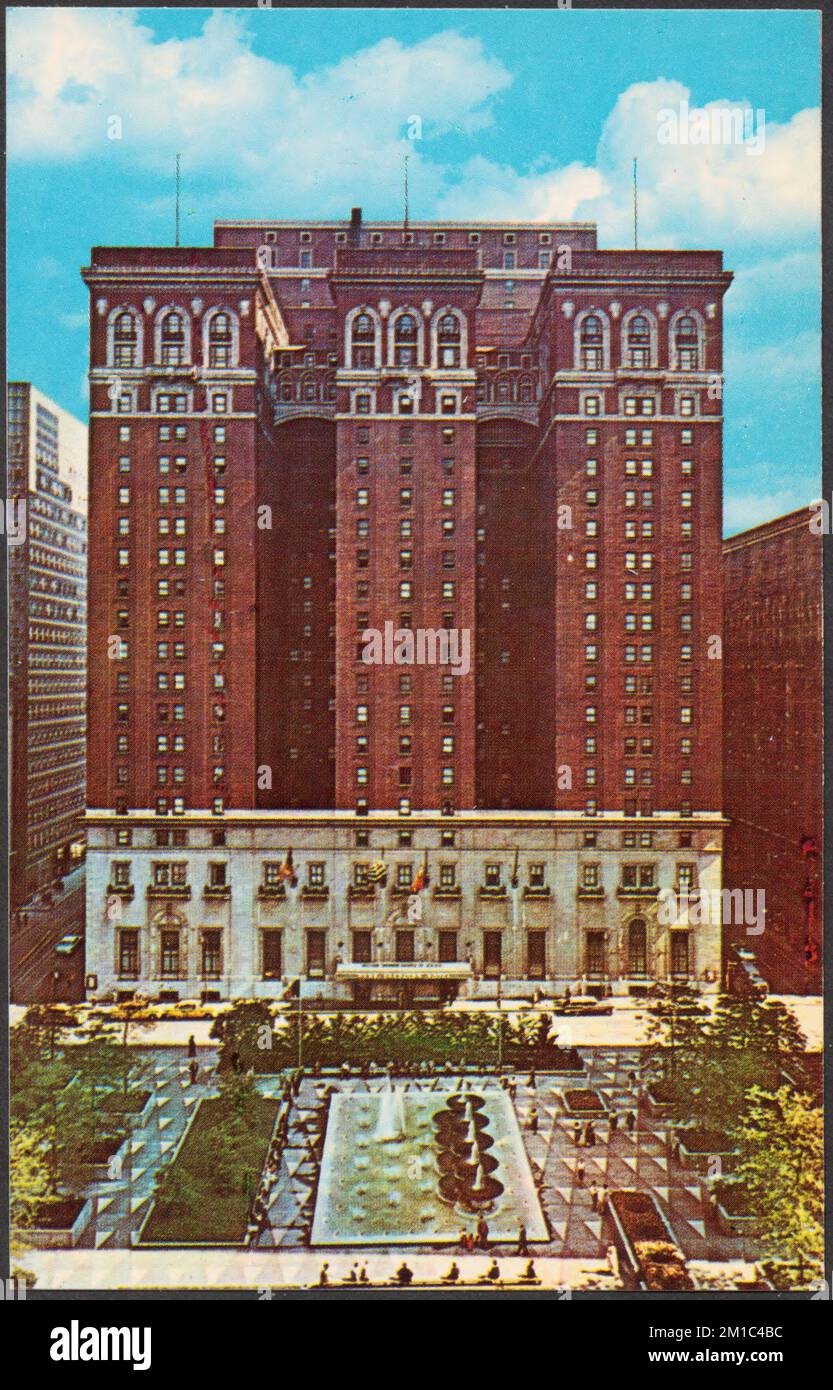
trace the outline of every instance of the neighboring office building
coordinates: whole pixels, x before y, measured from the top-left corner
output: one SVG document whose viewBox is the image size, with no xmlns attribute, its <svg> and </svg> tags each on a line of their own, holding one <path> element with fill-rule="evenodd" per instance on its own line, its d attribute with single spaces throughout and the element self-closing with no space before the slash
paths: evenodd
<svg viewBox="0 0 833 1390">
<path fill-rule="evenodd" d="M 9 537 L 11 816 L 10 839 L 11 981 L 13 997 L 43 993 L 42 976 L 56 968 L 50 954 L 53 942 L 71 928 L 83 934 L 84 906 L 83 876 L 75 872 L 83 853 L 86 745 L 87 432 L 83 424 L 28 383 L 13 382 L 8 386 L 8 497 L 14 515 L 22 520 L 19 539 Z M 55 894 L 55 912 L 48 909 Z"/>
<path fill-rule="evenodd" d="M 727 887 L 763 889 L 766 895 L 766 926 L 761 936 L 732 932 L 728 939 L 754 951 L 771 990 L 813 994 L 821 989 L 823 806 L 822 536 L 809 528 L 814 513 L 807 507 L 728 538 L 723 545 L 724 607 L 724 767 L 725 809 L 730 822 L 725 841 L 724 879 Z"/>
<path fill-rule="evenodd" d="M 689 979 L 714 989 L 720 968 L 720 926 L 660 925 L 656 898 L 661 887 L 719 888 L 723 824 L 719 762 L 703 752 L 721 741 L 720 663 L 707 653 L 722 629 L 720 583 L 722 297 L 730 282 L 719 252 L 598 251 L 593 225 L 364 224 L 356 208 L 349 223 L 217 223 L 214 248 L 95 248 L 84 277 L 91 290 L 91 547 L 88 915 L 96 992 L 278 994 L 282 975 L 304 974 L 308 992 L 379 997 L 458 989 L 487 994 L 567 987 L 642 989 L 653 978 Z M 469 634 L 472 669 L 363 662 L 363 630 Z M 407 897 L 427 858 L 429 882 L 408 920 Z"/>
</svg>

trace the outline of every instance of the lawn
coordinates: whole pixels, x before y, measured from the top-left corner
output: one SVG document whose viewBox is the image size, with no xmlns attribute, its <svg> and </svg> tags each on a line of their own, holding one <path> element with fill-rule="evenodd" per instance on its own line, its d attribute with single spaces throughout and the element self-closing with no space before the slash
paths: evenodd
<svg viewBox="0 0 833 1390">
<path fill-rule="evenodd" d="M 247 1125 L 228 1138 L 228 1113 L 221 1098 L 202 1100 L 175 1160 L 165 1176 L 141 1236 L 140 1244 L 241 1244 L 247 1229 L 249 1194 L 255 1190 L 261 1173 L 279 1109 L 279 1101 L 258 1097 L 252 1101 Z"/>
</svg>

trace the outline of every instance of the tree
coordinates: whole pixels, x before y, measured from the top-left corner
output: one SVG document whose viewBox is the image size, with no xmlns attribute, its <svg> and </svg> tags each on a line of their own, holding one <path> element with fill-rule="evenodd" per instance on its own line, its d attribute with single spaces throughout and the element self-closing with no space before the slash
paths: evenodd
<svg viewBox="0 0 833 1390">
<path fill-rule="evenodd" d="M 56 1189 L 54 1175 L 48 1160 L 49 1149 L 54 1146 L 54 1133 L 50 1130 L 44 1130 L 34 1123 L 27 1125 L 12 1123 L 10 1135 L 10 1225 L 12 1254 L 18 1254 L 27 1248 L 26 1231 L 33 1225 L 38 1207 L 46 1200 L 55 1195 Z"/>
<path fill-rule="evenodd" d="M 754 1086 L 749 1096 L 746 1110 L 734 1133 L 742 1153 L 734 1173 L 746 1190 L 764 1248 L 774 1256 L 797 1262 L 799 1283 L 804 1283 L 805 1273 L 819 1274 L 823 1271 L 824 1243 L 823 1216 L 823 1113 L 808 1096 L 784 1086 L 773 1094 Z"/>
</svg>

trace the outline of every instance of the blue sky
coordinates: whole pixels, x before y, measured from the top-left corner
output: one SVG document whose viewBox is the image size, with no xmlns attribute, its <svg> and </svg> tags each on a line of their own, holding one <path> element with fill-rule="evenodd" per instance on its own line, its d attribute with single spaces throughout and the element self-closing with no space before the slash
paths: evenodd
<svg viewBox="0 0 833 1390">
<path fill-rule="evenodd" d="M 820 491 L 819 173 L 819 17 L 811 12 L 373 10 L 65 10 L 9 11 L 9 365 L 12 378 L 31 379 L 63 406 L 83 417 L 86 407 L 87 294 L 78 273 L 94 243 L 161 244 L 172 242 L 174 152 L 183 153 L 183 241 L 209 244 L 214 216 L 344 216 L 359 203 L 369 218 L 400 215 L 402 154 L 409 153 L 412 217 L 596 220 L 600 247 L 630 244 L 631 156 L 640 159 L 640 245 L 721 248 L 737 278 L 726 300 L 725 492 L 727 532 L 811 501 Z M 657 141 L 657 112 L 686 100 L 696 110 L 717 103 L 743 104 L 765 114 L 765 143 L 758 155 L 738 146 L 667 146 Z M 419 115 L 423 138 L 407 142 L 407 121 Z M 121 139 L 108 139 L 108 120 L 121 119 Z"/>
</svg>

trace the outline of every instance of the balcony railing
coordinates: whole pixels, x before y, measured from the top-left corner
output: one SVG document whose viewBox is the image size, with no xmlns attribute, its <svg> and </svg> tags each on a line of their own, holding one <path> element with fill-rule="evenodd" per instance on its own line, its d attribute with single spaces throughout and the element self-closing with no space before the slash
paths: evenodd
<svg viewBox="0 0 833 1390">
<path fill-rule="evenodd" d="M 286 888 L 283 882 L 277 883 L 259 883 L 257 893 L 258 898 L 262 900 L 273 901 L 286 899 Z"/>
<path fill-rule="evenodd" d="M 578 900 L 601 900 L 605 898 L 605 890 L 603 886 L 599 885 L 593 886 L 579 885 L 576 894 Z"/>
<path fill-rule="evenodd" d="M 230 899 L 231 895 L 231 884 L 205 884 L 203 890 L 203 894 L 204 898 L 216 900 Z"/>
<path fill-rule="evenodd" d="M 355 901 L 371 901 L 375 899 L 375 886 L 371 884 L 357 884 L 353 883 L 348 886 L 348 899 Z"/>
<path fill-rule="evenodd" d="M 329 886 L 325 884 L 304 884 L 301 889 L 301 897 L 314 900 L 326 900 L 329 896 Z"/>
<path fill-rule="evenodd" d="M 165 898 L 172 897 L 187 900 L 191 898 L 192 892 L 191 886 L 187 884 L 152 884 L 147 887 L 146 893 L 148 898 Z"/>
<path fill-rule="evenodd" d="M 523 897 L 527 899 L 533 898 L 549 898 L 551 895 L 551 888 L 547 885 L 535 885 L 527 884 L 523 890 Z"/>
<path fill-rule="evenodd" d="M 132 900 L 135 895 L 135 885 L 131 884 L 108 884 L 106 891 L 106 896 L 116 896 L 126 901 Z"/>
<path fill-rule="evenodd" d="M 496 885 L 480 885 L 478 892 L 481 899 L 502 899 L 507 897 L 507 890 L 504 884 Z"/>
</svg>

